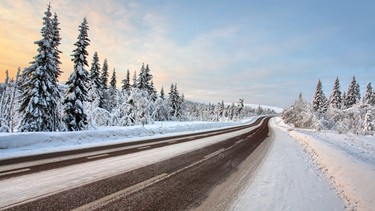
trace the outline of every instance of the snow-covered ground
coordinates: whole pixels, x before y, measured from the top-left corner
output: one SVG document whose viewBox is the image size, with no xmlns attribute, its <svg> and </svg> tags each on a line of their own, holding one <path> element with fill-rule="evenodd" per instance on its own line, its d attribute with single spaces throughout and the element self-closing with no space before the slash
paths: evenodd
<svg viewBox="0 0 375 211">
<path fill-rule="evenodd" d="M 274 118 L 270 120 L 271 132 L 271 137 L 274 141 L 268 154 L 253 180 L 246 187 L 232 206 L 232 210 L 313 210 L 344 210 L 344 204 L 322 173 L 317 169 L 310 157 L 295 140 L 288 135 L 288 131 L 279 126 L 280 118 Z"/>
<path fill-rule="evenodd" d="M 276 117 L 270 121 L 272 132 L 271 136 L 274 140 L 268 155 L 258 170 L 257 174 L 240 195 L 231 208 L 237 210 L 374 210 L 375 202 L 373 195 L 375 191 L 375 138 L 371 136 L 359 136 L 351 134 L 339 134 L 335 132 L 296 129 L 284 124 L 280 118 Z M 244 122 L 228 123 L 186 122 L 156 122 L 155 124 L 146 126 L 100 128 L 96 130 L 64 133 L 34 133 L 0 134 L 0 159 L 42 153 L 74 149 L 124 142 L 137 141 L 147 138 L 153 138 L 186 133 L 193 131 L 211 130 L 221 127 L 227 127 L 239 125 Z M 256 116 L 245 121 L 253 121 Z"/>
<path fill-rule="evenodd" d="M 21 133 L 0 133 L 0 159 L 31 155 L 52 152 L 78 149 L 111 144 L 138 141 L 148 138 L 156 138 L 187 133 L 202 131 L 206 131 L 214 129 L 239 125 L 248 122 L 254 121 L 257 117 L 254 116 L 238 122 L 203 122 L 199 121 L 189 122 L 156 122 L 153 124 L 143 126 L 121 127 L 104 127 L 93 130 L 73 132 L 43 132 Z"/>
<path fill-rule="evenodd" d="M 249 184 L 246 189 L 233 207 L 236 210 L 339 210 L 375 210 L 375 138 L 371 136 L 361 136 L 350 134 L 341 134 L 331 131 L 318 131 L 298 129 L 285 125 L 280 118 L 272 118 L 271 125 L 273 132 L 274 144 L 253 182 Z"/>
<path fill-rule="evenodd" d="M 314 132 L 310 130 L 292 130 L 289 134 L 301 144 L 305 151 L 309 153 L 313 159 L 317 168 L 323 172 L 330 181 L 346 204 L 349 209 L 360 210 L 375 210 L 375 199 L 374 195 L 375 191 L 375 138 L 372 136 L 359 136 L 351 134 L 338 134 L 337 132 L 329 131 Z"/>
</svg>

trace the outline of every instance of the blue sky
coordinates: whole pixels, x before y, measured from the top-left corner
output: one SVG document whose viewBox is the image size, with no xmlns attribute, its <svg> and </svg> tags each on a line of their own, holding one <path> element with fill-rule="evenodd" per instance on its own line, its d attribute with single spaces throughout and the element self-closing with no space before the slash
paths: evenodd
<svg viewBox="0 0 375 211">
<path fill-rule="evenodd" d="M 375 77 L 375 4 L 371 1 L 296 1 L 292 0 L 276 1 L 240 1 L 232 0 L 204 1 L 200 0 L 132 1 L 68 0 L 64 1 L 51 1 L 52 11 L 58 13 L 61 24 L 62 42 L 61 46 L 64 75 L 59 80 L 65 81 L 72 71 L 70 55 L 74 48 L 73 44 L 76 40 L 78 26 L 86 15 L 90 27 L 89 36 L 91 40 L 89 62 L 91 63 L 92 54 L 97 50 L 101 61 L 107 58 L 111 69 L 116 68 L 119 81 L 124 77 L 127 69 L 131 71 L 139 70 L 143 62 L 149 64 L 158 90 L 163 86 L 167 91 L 172 83 L 178 83 L 179 90 L 184 93 L 187 99 L 203 102 L 235 101 L 243 97 L 246 103 L 262 104 L 283 107 L 291 105 L 301 91 L 307 100 L 311 100 L 318 79 L 322 80 L 325 93 L 329 97 L 336 75 L 340 78 L 342 91 L 346 91 L 352 76 L 355 74 L 362 88 Z M 13 73 L 17 66 L 26 67 L 36 52 L 36 46 L 32 43 L 40 37 L 40 30 L 44 11 L 48 2 L 44 0 L 19 1 L 1 0 L 0 5 L 0 72 L 8 69 Z"/>
</svg>

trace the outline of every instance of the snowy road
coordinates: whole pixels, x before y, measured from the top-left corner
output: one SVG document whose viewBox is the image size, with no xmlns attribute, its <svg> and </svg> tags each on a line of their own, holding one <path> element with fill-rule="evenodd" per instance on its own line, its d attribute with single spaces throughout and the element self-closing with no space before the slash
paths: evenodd
<svg viewBox="0 0 375 211">
<path fill-rule="evenodd" d="M 137 152 L 111 157 L 102 152 L 96 155 L 89 155 L 90 159 L 97 160 L 33 173 L 0 180 L 0 187 L 2 194 L 0 201 L 2 208 L 8 208 L 16 210 L 46 210 L 69 209 L 77 208 L 82 211 L 89 208 L 104 209 L 132 209 L 136 210 L 149 208 L 178 210 L 197 207 L 209 194 L 213 187 L 221 183 L 237 169 L 262 142 L 268 135 L 268 119 L 244 129 L 225 133 L 219 133 L 209 137 L 205 137 L 176 144 L 180 140 L 169 140 L 161 143 L 170 143 L 174 145 L 159 146 L 155 148 L 151 145 L 137 146 Z"/>
</svg>

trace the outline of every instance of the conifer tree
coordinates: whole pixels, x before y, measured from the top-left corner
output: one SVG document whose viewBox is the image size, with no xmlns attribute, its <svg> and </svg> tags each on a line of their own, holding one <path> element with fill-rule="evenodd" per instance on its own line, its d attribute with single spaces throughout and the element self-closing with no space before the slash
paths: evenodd
<svg viewBox="0 0 375 211">
<path fill-rule="evenodd" d="M 57 72 L 55 77 L 56 79 L 61 75 L 62 71 L 61 71 L 59 66 L 61 63 L 60 58 L 60 54 L 62 53 L 58 48 L 60 44 L 61 41 L 60 32 L 61 29 L 59 27 L 60 23 L 59 23 L 57 14 L 55 13 L 51 23 L 52 25 L 52 32 L 51 30 L 52 36 L 51 47 L 53 48 L 54 52 L 55 53 L 53 53 L 56 65 Z"/>
<path fill-rule="evenodd" d="M 137 75 L 136 71 L 134 71 L 133 78 L 133 82 L 132 87 L 135 88 L 137 87 Z"/>
<path fill-rule="evenodd" d="M 63 119 L 69 131 L 77 131 L 86 129 L 88 123 L 86 114 L 84 110 L 83 103 L 87 100 L 87 96 L 89 79 L 89 72 L 84 68 L 88 66 L 87 57 L 88 55 L 87 48 L 89 44 L 88 33 L 88 23 L 85 17 L 83 21 L 79 28 L 79 32 L 78 41 L 74 44 L 77 48 L 73 52 L 72 56 L 72 60 L 74 64 L 74 68 L 73 72 L 66 83 L 68 87 L 64 101 L 65 109 L 64 111 L 65 115 Z"/>
<path fill-rule="evenodd" d="M 102 71 L 101 80 L 102 87 L 103 91 L 108 89 L 108 80 L 109 74 L 108 69 L 109 71 L 108 67 L 108 63 L 107 59 L 104 59 Z"/>
<path fill-rule="evenodd" d="M 330 101 L 329 104 L 332 108 L 336 108 L 340 109 L 342 104 L 341 93 L 340 89 L 340 85 L 338 77 L 337 77 L 334 83 L 334 85 L 332 93 L 330 97 Z"/>
<path fill-rule="evenodd" d="M 160 92 L 160 98 L 164 100 L 165 99 L 165 95 L 163 85 Z"/>
<path fill-rule="evenodd" d="M 102 84 L 100 71 L 101 69 L 97 52 L 95 52 L 93 56 L 93 60 L 91 64 L 89 79 L 90 77 L 90 85 L 89 89 L 91 89 L 90 93 L 91 92 L 94 96 L 89 96 L 93 99 L 90 99 L 91 101 L 96 99 L 99 107 L 102 108 L 104 107 L 104 97 Z"/>
<path fill-rule="evenodd" d="M 366 90 L 365 97 L 364 95 L 363 102 L 364 104 L 375 105 L 375 100 L 373 91 L 372 86 L 370 81 L 367 85 Z"/>
<path fill-rule="evenodd" d="M 124 91 L 128 91 L 129 90 L 131 86 L 130 85 L 130 76 L 129 69 L 128 69 L 126 74 L 126 78 L 122 80 L 122 85 L 123 83 L 122 87 L 123 92 Z"/>
<path fill-rule="evenodd" d="M 60 99 L 60 94 L 57 82 L 58 82 L 57 78 L 60 73 L 58 66 L 57 52 L 58 40 L 54 35 L 59 29 L 54 29 L 51 18 L 50 5 L 48 5 L 47 10 L 43 19 L 43 26 L 41 30 L 42 39 L 34 43 L 39 46 L 37 50 L 38 54 L 34 57 L 34 61 L 31 62 L 31 66 L 25 69 L 22 74 L 22 83 L 20 88 L 21 92 L 20 101 L 20 106 L 19 110 L 22 114 L 22 118 L 19 130 L 22 131 L 52 131 L 56 130 L 58 122 L 57 118 L 58 114 L 58 102 Z"/>
<path fill-rule="evenodd" d="M 347 93 L 346 100 L 346 107 L 351 107 L 355 104 L 359 102 L 360 98 L 360 94 L 359 85 L 356 81 L 355 76 L 353 76 L 351 83 L 349 86 Z"/>
<path fill-rule="evenodd" d="M 116 73 L 115 69 L 113 69 L 112 78 L 111 76 L 110 86 L 112 90 L 116 90 L 116 84 L 117 82 L 116 77 Z"/>
<path fill-rule="evenodd" d="M 322 84 L 320 80 L 319 80 L 317 84 L 315 93 L 313 101 L 313 106 L 314 110 L 320 113 L 325 113 L 327 109 L 327 100 L 323 92 L 322 88 Z"/>
<path fill-rule="evenodd" d="M 155 101 L 157 98 L 157 92 L 154 86 L 154 84 L 152 80 L 151 79 L 150 88 L 150 93 L 149 93 L 152 100 L 153 101 Z"/>
</svg>

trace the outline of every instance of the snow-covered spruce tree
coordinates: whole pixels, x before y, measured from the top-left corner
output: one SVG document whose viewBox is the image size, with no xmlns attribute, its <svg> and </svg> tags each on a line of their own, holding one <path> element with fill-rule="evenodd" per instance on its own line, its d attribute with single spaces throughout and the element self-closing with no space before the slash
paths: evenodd
<svg viewBox="0 0 375 211">
<path fill-rule="evenodd" d="M 340 87 L 340 83 L 338 77 L 337 77 L 334 83 L 334 85 L 332 93 L 330 97 L 329 107 L 340 109 L 342 104 L 341 94 Z"/>
<path fill-rule="evenodd" d="M 98 107 L 103 108 L 104 106 L 104 100 L 102 82 L 100 76 L 101 71 L 100 73 L 101 68 L 100 67 L 99 58 L 97 52 L 95 52 L 93 56 L 93 59 L 90 70 L 90 74 L 89 79 L 90 77 L 89 96 L 89 100 L 93 103 L 95 107 Z"/>
<path fill-rule="evenodd" d="M 160 98 L 164 100 L 165 99 L 165 95 L 163 85 L 160 92 Z"/>
<path fill-rule="evenodd" d="M 111 76 L 110 85 L 110 89 L 111 89 L 115 90 L 116 88 L 117 79 L 116 75 L 116 71 L 117 70 L 113 69 L 112 78 Z"/>
<path fill-rule="evenodd" d="M 34 61 L 31 62 L 31 66 L 25 69 L 22 74 L 22 83 L 20 87 L 21 95 L 19 100 L 21 105 L 20 106 L 19 111 L 23 116 L 21 121 L 19 131 L 55 131 L 58 127 L 58 120 L 56 119 L 58 115 L 58 103 L 61 96 L 58 88 L 57 77 L 60 72 L 58 68 L 58 61 L 56 57 L 58 43 L 52 39 L 57 37 L 53 34 L 59 29 L 54 29 L 51 18 L 50 5 L 48 5 L 47 10 L 43 19 L 43 26 L 41 30 L 42 39 L 34 43 L 38 45 L 37 54 L 34 58 Z"/>
<path fill-rule="evenodd" d="M 149 66 L 148 65 L 144 66 L 144 64 L 143 63 L 137 80 L 137 88 L 143 90 L 145 90 L 149 93 L 150 97 L 153 93 L 154 89 L 155 88 L 151 87 L 151 81 L 153 77 L 150 72 Z"/>
<path fill-rule="evenodd" d="M 89 44 L 88 33 L 88 24 L 86 18 L 84 18 L 82 23 L 79 27 L 79 32 L 78 41 L 74 44 L 77 48 L 73 52 L 72 56 L 73 56 L 72 60 L 74 64 L 74 68 L 73 72 L 70 76 L 66 84 L 68 88 L 66 93 L 65 98 L 63 103 L 65 107 L 63 119 L 69 131 L 77 131 L 86 129 L 88 123 L 86 114 L 83 105 L 87 98 L 89 79 L 89 72 L 84 68 L 88 66 L 87 57 L 88 55 L 87 48 Z"/>
<path fill-rule="evenodd" d="M 107 107 L 110 112 L 111 112 L 113 108 L 117 106 L 116 104 L 117 92 L 116 82 L 117 83 L 116 71 L 114 68 L 113 70 L 110 82 L 109 92 L 109 96 L 108 107 Z"/>
<path fill-rule="evenodd" d="M 132 88 L 136 88 L 137 86 L 137 74 L 135 70 L 134 72 L 132 80 L 133 81 L 132 85 Z"/>
<path fill-rule="evenodd" d="M 122 91 L 126 91 L 127 92 L 129 91 L 131 87 L 130 82 L 130 73 L 128 68 L 126 75 L 126 78 L 122 80 Z"/>
<path fill-rule="evenodd" d="M 171 86 L 169 94 L 169 112 L 171 117 L 178 118 L 181 116 L 181 105 L 182 101 L 181 101 L 179 93 L 177 88 L 177 84 L 171 84 Z"/>
<path fill-rule="evenodd" d="M 102 70 L 101 81 L 101 83 L 103 91 L 108 89 L 108 82 L 109 72 L 108 63 L 107 59 L 104 59 Z"/>
<path fill-rule="evenodd" d="M 354 105 L 359 102 L 360 98 L 360 90 L 359 85 L 356 81 L 355 76 L 353 76 L 352 80 L 348 88 L 348 89 L 346 97 L 346 105 L 344 105 L 348 108 L 352 107 Z"/>
<path fill-rule="evenodd" d="M 8 70 L 6 70 L 5 76 L 5 80 L 3 84 L 0 84 L 1 86 L 2 92 L 0 100 L 0 132 L 8 132 L 9 130 L 9 128 L 6 113 L 7 107 L 7 103 L 9 96 L 9 81 Z"/>
<path fill-rule="evenodd" d="M 320 80 L 319 80 L 317 84 L 315 94 L 313 100 L 313 105 L 314 111 L 321 113 L 325 113 L 327 110 L 327 100 L 323 92 L 322 88 L 322 84 Z"/>
<path fill-rule="evenodd" d="M 366 104 L 373 106 L 375 105 L 375 95 L 374 95 L 372 87 L 371 82 L 370 82 L 367 84 L 366 91 L 365 95 L 363 99 L 363 103 Z"/>
<path fill-rule="evenodd" d="M 366 112 L 363 125 L 363 132 L 367 135 L 373 134 L 374 129 L 373 116 L 371 111 L 370 109 Z"/>
<path fill-rule="evenodd" d="M 149 93 L 152 100 L 153 101 L 155 101 L 157 98 L 157 92 L 154 86 L 153 80 L 151 80 Z"/>
</svg>

